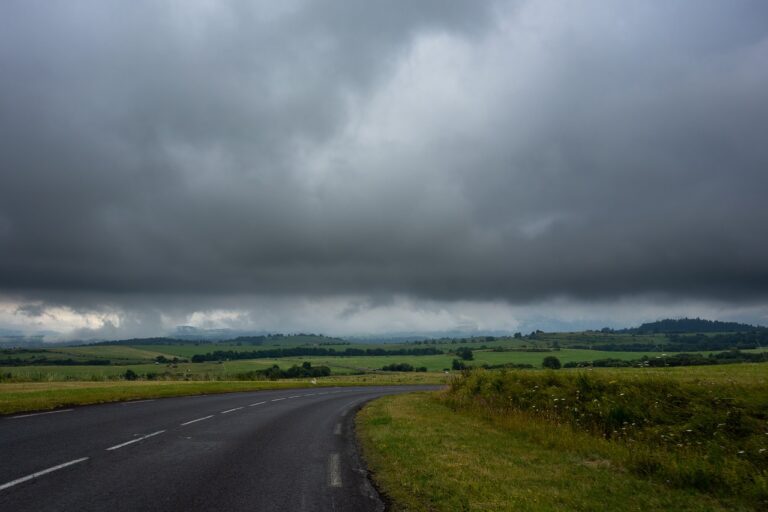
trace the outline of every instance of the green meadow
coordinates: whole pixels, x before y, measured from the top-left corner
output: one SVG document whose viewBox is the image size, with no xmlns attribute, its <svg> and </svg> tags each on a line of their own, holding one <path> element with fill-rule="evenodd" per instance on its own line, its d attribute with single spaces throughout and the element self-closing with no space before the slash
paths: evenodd
<svg viewBox="0 0 768 512">
<path fill-rule="evenodd" d="M 411 375 L 393 373 L 387 374 L 350 375 L 324 377 L 316 379 L 287 379 L 276 381 L 262 380 L 258 381 L 248 380 L 231 381 L 223 380 L 178 380 L 156 381 L 138 380 L 129 382 L 125 380 L 5 383 L 0 384 L 0 414 L 8 414 L 46 410 L 79 405 L 181 396 L 291 388 L 421 384 L 430 385 L 447 385 L 447 378 L 444 374 L 422 373 Z"/>
<path fill-rule="evenodd" d="M 455 377 L 445 392 L 386 397 L 370 404 L 357 416 L 358 431 L 367 461 L 377 483 L 393 502 L 392 510 L 426 511 L 557 510 L 765 510 L 768 506 L 768 367 L 760 363 L 701 367 L 535 371 L 474 370 Z"/>
<path fill-rule="evenodd" d="M 424 367 L 431 372 L 441 372 L 451 368 L 452 361 L 458 356 L 451 354 L 412 356 L 324 356 L 288 357 L 276 359 L 256 359 L 195 363 L 156 364 L 151 362 L 156 356 L 173 357 L 188 357 L 192 349 L 186 346 L 155 347 L 163 350 L 150 351 L 147 347 L 105 347 L 80 347 L 56 351 L 59 357 L 72 357 L 75 361 L 101 357 L 116 362 L 129 358 L 134 364 L 82 365 L 41 365 L 6 367 L 0 366 L 0 378 L 4 380 L 30 381 L 85 380 L 104 380 L 119 378 L 130 368 L 142 378 L 161 379 L 220 379 L 233 378 L 242 373 L 268 368 L 275 365 L 285 368 L 308 361 L 314 366 L 328 365 L 334 374 L 350 374 L 373 371 L 390 364 L 408 363 L 415 367 Z M 562 349 L 555 352 L 495 352 L 487 350 L 474 350 L 474 359 L 466 364 L 476 365 L 529 364 L 539 368 L 545 356 L 554 355 L 564 363 L 572 361 L 579 362 L 605 358 L 636 359 L 645 355 L 649 357 L 661 357 L 661 353 L 627 352 L 610 352 L 576 349 Z"/>
<path fill-rule="evenodd" d="M 583 332 L 579 333 L 533 333 L 529 336 L 456 338 L 395 343 L 370 343 L 350 342 L 314 335 L 280 335 L 262 338 L 258 343 L 244 341 L 209 342 L 161 340 L 143 344 L 141 339 L 125 342 L 69 347 L 52 346 L 45 349 L 0 351 L 0 382 L 63 381 L 81 380 L 90 381 L 122 379 L 130 370 L 139 380 L 237 380 L 254 377 L 253 373 L 278 365 L 283 369 L 308 362 L 315 366 L 327 366 L 335 376 L 378 372 L 383 366 L 405 364 L 432 372 L 442 372 L 452 368 L 457 350 L 463 347 L 472 350 L 472 358 L 461 363 L 471 366 L 530 365 L 538 369 L 546 356 L 555 356 L 562 364 L 580 363 L 609 359 L 630 361 L 646 357 L 652 360 L 674 357 L 676 352 L 663 352 L 671 337 L 660 334 L 640 334 Z M 258 353 L 276 350 L 301 350 L 307 355 L 261 358 Z M 359 352 L 378 350 L 384 354 L 339 355 L 349 349 Z M 216 354 L 203 362 L 190 362 L 195 355 Z M 413 355 L 414 351 L 427 350 L 441 352 L 427 355 Z M 691 350 L 686 352 L 706 356 L 713 351 Z M 400 351 L 406 355 L 391 355 L 392 351 Z M 747 349 L 742 352 L 756 352 L 762 349 Z M 240 359 L 242 353 L 247 353 L 248 359 Z M 611 345 L 611 350 L 599 349 Z M 626 346 L 634 350 L 621 350 Z"/>
</svg>

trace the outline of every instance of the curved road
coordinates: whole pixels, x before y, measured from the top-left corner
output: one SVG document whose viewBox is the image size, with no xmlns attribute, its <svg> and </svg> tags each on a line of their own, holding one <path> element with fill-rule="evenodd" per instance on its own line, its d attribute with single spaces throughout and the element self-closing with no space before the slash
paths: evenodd
<svg viewBox="0 0 768 512">
<path fill-rule="evenodd" d="M 239 511 L 364 511 L 384 510 L 383 503 L 369 481 L 356 447 L 353 429 L 354 412 L 366 401 L 388 394 L 437 388 L 434 387 L 385 387 L 320 388 L 251 392 L 161 399 L 90 406 L 38 414 L 0 417 L 0 510 L 17 511 Z"/>
</svg>

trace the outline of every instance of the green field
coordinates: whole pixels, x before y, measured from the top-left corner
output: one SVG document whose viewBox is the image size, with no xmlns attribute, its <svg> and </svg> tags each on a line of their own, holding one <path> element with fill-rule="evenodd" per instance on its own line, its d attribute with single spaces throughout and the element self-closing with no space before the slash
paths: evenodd
<svg viewBox="0 0 768 512">
<path fill-rule="evenodd" d="M 153 398 L 233 392 L 304 387 L 425 384 L 442 385 L 448 383 L 444 374 L 396 374 L 367 375 L 326 377 L 317 379 L 288 379 L 277 381 L 134 381 L 54 382 L 0 383 L 0 414 L 48 410 L 68 406 Z"/>
<path fill-rule="evenodd" d="M 537 368 L 541 366 L 543 359 L 548 356 L 555 356 L 563 363 L 589 361 L 610 358 L 628 360 L 639 359 L 644 356 L 651 358 L 662 358 L 662 354 L 671 355 L 676 353 L 648 352 L 631 352 L 603 351 L 580 349 L 563 349 L 551 352 L 526 352 L 522 351 L 496 352 L 488 350 L 473 350 L 474 359 L 465 363 L 475 366 L 509 364 L 530 364 Z M 412 356 L 337 356 L 333 357 L 313 356 L 286 358 L 271 360 L 278 363 L 282 361 L 291 364 L 300 364 L 304 361 L 310 361 L 314 366 L 325 365 L 331 367 L 335 373 L 348 373 L 358 371 L 374 370 L 393 363 L 408 363 L 415 367 L 425 366 L 428 371 L 440 371 L 451 368 L 451 363 L 457 356 L 453 354 L 442 354 L 438 355 Z"/>
<path fill-rule="evenodd" d="M 159 356 L 163 356 L 171 358 L 175 355 L 167 351 L 165 346 L 157 347 L 119 346 L 83 346 L 79 347 L 69 347 L 56 350 L 62 354 L 83 358 L 100 358 L 109 359 L 113 361 L 127 360 L 144 361 L 150 361 Z"/>
<path fill-rule="evenodd" d="M 278 335 L 264 338 L 258 344 L 246 340 L 221 342 L 160 340 L 130 343 L 87 345 L 74 347 L 53 345 L 46 349 L 0 351 L 0 382 L 11 382 L 121 379 L 129 371 L 137 374 L 139 379 L 160 380 L 241 380 L 249 372 L 255 372 L 277 365 L 284 369 L 307 362 L 315 366 L 328 366 L 335 375 L 344 375 L 378 372 L 383 366 L 406 363 L 416 368 L 424 367 L 431 372 L 440 372 L 452 368 L 456 350 L 463 347 L 471 349 L 475 357 L 462 363 L 470 366 L 529 365 L 538 368 L 546 356 L 555 356 L 563 363 L 588 363 L 597 360 L 635 360 L 645 357 L 655 361 L 675 357 L 678 353 L 660 351 L 674 339 L 662 334 L 642 335 L 588 331 L 577 333 L 536 333 L 521 337 L 481 337 L 429 340 L 395 343 L 352 343 L 316 335 Z M 376 350 L 410 352 L 430 349 L 444 352 L 436 355 L 337 355 L 349 349 L 364 351 Z M 316 354 L 267 359 L 238 359 L 257 356 L 259 352 L 278 348 Z M 203 363 L 180 362 L 165 364 L 175 358 L 187 361 L 196 355 L 216 353 L 220 354 Z M 705 356 L 714 351 L 689 350 L 685 352 Z M 320 356 L 317 351 L 335 350 L 337 354 Z M 573 347 L 604 347 L 608 350 Z M 635 350 L 620 350 L 625 346 L 632 346 Z M 742 352 L 756 352 L 761 349 L 746 349 Z M 162 364 L 155 364 L 157 358 L 161 358 Z"/>
<path fill-rule="evenodd" d="M 138 374 L 140 378 L 165 379 L 194 379 L 198 380 L 239 378 L 240 374 L 277 365 L 284 369 L 308 361 L 314 366 L 329 366 L 334 374 L 343 375 L 374 371 L 391 364 L 408 363 L 415 367 L 426 367 L 429 372 L 440 372 L 451 367 L 452 361 L 458 356 L 449 353 L 436 355 L 354 356 L 311 356 L 196 363 L 158 364 L 151 362 L 158 356 L 170 357 L 189 357 L 203 350 L 252 350 L 252 348 L 234 345 L 190 345 L 102 346 L 69 347 L 49 351 L 50 357 L 58 359 L 71 358 L 76 361 L 91 359 L 109 359 L 112 365 L 43 365 L 6 367 L 0 366 L 0 380 L 11 381 L 117 380 L 130 369 Z M 475 348 L 473 360 L 464 363 L 475 366 L 511 364 L 529 364 L 539 368 L 545 356 L 556 356 L 562 363 L 590 361 L 609 358 L 631 360 L 643 357 L 658 358 L 676 353 L 603 351 L 565 348 L 549 352 L 506 351 L 498 352 L 486 349 L 480 350 Z M 518 342 L 510 340 L 505 347 L 512 347 Z M 30 353 L 21 355 L 28 358 L 39 354 Z M 461 345 L 448 346 L 444 349 L 454 349 Z M 402 347 L 394 344 L 390 349 Z"/>
<path fill-rule="evenodd" d="M 275 364 L 287 364 L 282 360 L 257 359 L 251 360 L 203 363 L 179 363 L 175 365 L 149 363 L 126 365 L 110 365 L 34 366 L 0 367 L 0 373 L 10 374 L 13 378 L 5 380 L 29 381 L 106 380 L 121 378 L 129 369 L 135 372 L 143 379 L 148 378 L 158 380 L 169 379 L 182 380 L 186 379 L 201 380 L 223 379 L 227 377 L 233 377 L 241 373 L 268 368 Z"/>
<path fill-rule="evenodd" d="M 367 460 L 377 482 L 393 501 L 393 511 L 490 510 L 765 510 L 768 503 L 768 367 L 759 363 L 715 366 L 644 369 L 612 369 L 544 371 L 489 371 L 477 370 L 453 380 L 450 389 L 443 393 L 386 397 L 367 406 L 358 417 L 358 430 Z"/>
<path fill-rule="evenodd" d="M 181 345 L 177 344 L 160 346 L 156 345 L 134 345 L 135 348 L 148 351 L 158 350 L 162 349 L 163 352 L 171 356 L 188 358 L 196 354 L 201 354 L 218 350 L 248 351 L 252 350 L 256 350 L 261 347 L 248 345 L 226 344 L 197 343 L 191 342 L 188 344 Z"/>
</svg>

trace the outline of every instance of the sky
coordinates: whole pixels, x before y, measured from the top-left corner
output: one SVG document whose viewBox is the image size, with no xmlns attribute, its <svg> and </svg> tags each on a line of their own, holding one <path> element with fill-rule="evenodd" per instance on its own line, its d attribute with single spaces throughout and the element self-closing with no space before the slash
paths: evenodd
<svg viewBox="0 0 768 512">
<path fill-rule="evenodd" d="M 470 332 L 624 327 L 667 317 L 695 316 L 768 325 L 768 8 L 765 0 L 531 1 L 392 0 L 387 2 L 206 0 L 4 0 L 0 8 L 0 332 L 46 333 L 49 340 L 153 336 L 171 332 L 177 325 L 343 335 L 459 330 Z"/>
</svg>

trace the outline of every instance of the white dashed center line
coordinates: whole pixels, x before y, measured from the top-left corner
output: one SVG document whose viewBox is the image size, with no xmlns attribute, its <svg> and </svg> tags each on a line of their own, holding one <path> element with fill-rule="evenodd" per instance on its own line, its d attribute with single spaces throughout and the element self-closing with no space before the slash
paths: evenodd
<svg viewBox="0 0 768 512">
<path fill-rule="evenodd" d="M 0 491 L 58 470 L 86 461 L 90 457 L 84 457 L 45 469 L 0 485 Z M 328 484 L 332 487 L 341 487 L 342 484 L 339 453 L 333 453 L 329 456 L 328 465 Z M 112 451 L 164 433 L 167 430 L 161 430 L 106 448 L 106 451 Z M 317 393 L 313 393 L 270 399 L 271 402 L 310 396 L 319 396 L 344 392 L 349 390 L 339 390 Z M 6 419 L 16 419 L 44 415 L 70 412 L 75 409 L 62 409 L 58 410 L 13 416 Z M 213 418 L 214 414 L 192 420 L 179 424 L 184 426 Z M 342 423 L 336 423 L 334 427 L 334 435 L 341 435 L 342 429 Z M 154 401 L 155 399 L 125 401 L 123 405 Z M 226 414 L 243 409 L 243 406 L 223 411 L 219 414 Z M 267 404 L 265 400 L 247 405 L 251 407 Z M 342 411 L 343 418 L 349 409 Z"/>
<path fill-rule="evenodd" d="M 208 415 L 210 416 L 203 417 L 186 422 L 182 423 L 181 422 L 181 426 L 184 426 L 201 421 L 209 419 L 213 417 L 213 415 Z"/>
<path fill-rule="evenodd" d="M 118 449 L 134 443 L 136 443 L 151 437 L 156 436 L 165 432 L 165 430 L 161 430 L 150 434 L 145 435 L 129 441 L 107 448 L 106 447 L 106 451 L 110 451 Z"/>
<path fill-rule="evenodd" d="M 123 402 L 122 406 L 123 405 L 126 405 L 139 403 L 150 402 L 155 401 L 155 399 L 145 399 L 143 400 L 136 400 L 127 402 Z"/>
<path fill-rule="evenodd" d="M 329 485 L 332 487 L 341 487 L 342 485 L 340 466 L 340 457 L 338 453 L 332 453 L 329 458 L 328 470 L 329 476 Z"/>
<path fill-rule="evenodd" d="M 45 415 L 56 414 L 60 413 L 73 411 L 73 409 L 62 409 L 60 410 L 50 411 L 44 412 L 27 414 L 14 416 L 9 417 L 8 419 L 17 419 Z"/>
<path fill-rule="evenodd" d="M 89 457 L 79 458 L 50 468 L 45 469 L 0 485 L 0 491 L 44 475 L 64 468 L 84 461 L 89 459 Z"/>
</svg>

